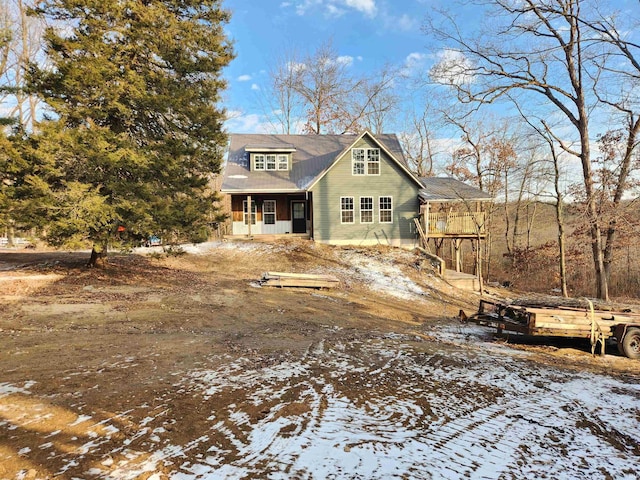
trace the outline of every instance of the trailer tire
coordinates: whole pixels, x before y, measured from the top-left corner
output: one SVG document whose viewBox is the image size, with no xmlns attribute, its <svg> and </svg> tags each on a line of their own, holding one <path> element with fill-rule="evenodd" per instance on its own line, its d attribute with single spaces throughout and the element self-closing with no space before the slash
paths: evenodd
<svg viewBox="0 0 640 480">
<path fill-rule="evenodd" d="M 640 359 L 640 328 L 629 328 L 623 338 L 622 343 L 622 350 L 625 356 L 629 358 L 636 359 Z"/>
</svg>

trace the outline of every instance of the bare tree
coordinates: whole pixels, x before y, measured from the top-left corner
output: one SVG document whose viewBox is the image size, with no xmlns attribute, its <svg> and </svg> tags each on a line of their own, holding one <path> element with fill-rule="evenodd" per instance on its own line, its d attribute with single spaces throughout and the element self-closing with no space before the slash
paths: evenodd
<svg viewBox="0 0 640 480">
<path fill-rule="evenodd" d="M 270 85 L 266 98 L 268 110 L 267 114 L 278 131 L 283 134 L 290 134 L 297 133 L 297 125 L 303 116 L 303 101 L 297 91 L 297 87 L 300 83 L 305 67 L 295 50 L 290 50 L 281 57 L 273 62 L 274 67 L 269 71 Z"/>
<path fill-rule="evenodd" d="M 428 177 L 434 175 L 435 165 L 439 158 L 445 156 L 445 151 L 438 139 L 438 134 L 440 129 L 439 120 L 440 116 L 434 105 L 427 101 L 422 109 L 418 111 L 414 110 L 410 112 L 406 121 L 405 131 L 399 134 L 399 138 L 411 169 L 415 173 L 420 177 Z"/>
<path fill-rule="evenodd" d="M 42 37 L 44 30 L 42 20 L 28 15 L 28 10 L 35 2 L 22 0 L 0 0 L 0 30 L 3 36 L 5 47 L 0 50 L 0 77 L 3 91 L 2 100 L 8 107 L 8 115 L 20 125 L 32 130 L 39 102 L 37 97 L 25 92 L 26 76 L 30 63 L 35 63 L 41 60 L 42 52 Z"/>
<path fill-rule="evenodd" d="M 338 55 L 331 42 L 326 42 L 312 53 L 301 56 L 294 50 L 286 53 L 274 63 L 274 67 L 270 74 L 270 86 L 266 93 L 265 110 L 276 130 L 285 133 L 357 133 L 366 128 L 377 133 L 383 132 L 384 128 L 395 115 L 400 101 L 399 96 L 396 92 L 397 80 L 401 78 L 399 69 L 387 66 L 368 77 L 355 76 L 350 69 L 353 58 Z"/>
<path fill-rule="evenodd" d="M 605 62 L 612 45 L 592 24 L 600 19 L 588 17 L 596 10 L 594 4 L 588 0 L 492 0 L 481 4 L 492 7 L 491 16 L 495 22 L 505 19 L 504 23 L 485 28 L 485 34 L 474 38 L 463 35 L 456 20 L 447 13 L 443 13 L 444 26 L 436 26 L 432 21 L 427 28 L 428 32 L 438 36 L 459 60 L 451 63 L 451 55 L 433 71 L 433 78 L 452 87 L 462 102 L 480 105 L 495 102 L 510 94 L 525 111 L 538 107 L 548 109 L 541 115 L 561 115 L 566 119 L 565 127 L 570 126 L 578 142 L 575 150 L 565 141 L 558 143 L 563 150 L 579 159 L 582 167 L 582 181 L 591 242 L 597 297 L 608 299 L 609 291 L 602 220 L 598 214 L 591 149 L 592 134 L 591 115 L 601 104 L 594 93 L 599 87 L 598 79 L 602 71 L 601 59 Z M 555 131 L 556 138 L 567 136 Z M 535 101 L 536 97 L 546 102 Z"/>
</svg>

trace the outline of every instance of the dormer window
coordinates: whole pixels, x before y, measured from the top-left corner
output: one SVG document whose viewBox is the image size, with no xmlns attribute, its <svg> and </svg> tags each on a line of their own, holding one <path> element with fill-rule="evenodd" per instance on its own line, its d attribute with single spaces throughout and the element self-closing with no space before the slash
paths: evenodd
<svg viewBox="0 0 640 480">
<path fill-rule="evenodd" d="M 358 176 L 363 175 L 380 175 L 380 149 L 376 148 L 354 148 L 352 151 L 352 175 Z"/>
<path fill-rule="evenodd" d="M 291 167 L 291 157 L 296 150 L 294 146 L 289 144 L 275 145 L 274 146 L 262 145 L 246 146 L 245 151 L 249 153 L 251 160 L 251 170 L 262 171 L 288 171 Z"/>
</svg>

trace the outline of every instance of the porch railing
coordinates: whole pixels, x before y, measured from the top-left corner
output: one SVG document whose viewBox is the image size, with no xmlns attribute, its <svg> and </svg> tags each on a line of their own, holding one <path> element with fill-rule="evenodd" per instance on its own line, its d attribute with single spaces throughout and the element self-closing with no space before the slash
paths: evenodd
<svg viewBox="0 0 640 480">
<path fill-rule="evenodd" d="M 427 234 L 458 235 L 473 235 L 485 233 L 485 228 L 486 212 L 457 212 L 443 213 L 428 213 Z"/>
</svg>

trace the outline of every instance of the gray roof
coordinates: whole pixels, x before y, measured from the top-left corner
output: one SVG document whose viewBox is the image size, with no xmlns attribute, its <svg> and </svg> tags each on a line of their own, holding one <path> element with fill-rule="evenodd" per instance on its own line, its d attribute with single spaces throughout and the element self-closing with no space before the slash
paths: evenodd
<svg viewBox="0 0 640 480">
<path fill-rule="evenodd" d="M 419 191 L 420 198 L 425 201 L 487 201 L 491 200 L 491 196 L 478 188 L 469 185 L 451 177 L 421 177 L 420 180 L 425 188 Z"/>
<path fill-rule="evenodd" d="M 332 165 L 337 158 L 362 135 L 280 135 L 258 134 L 231 134 L 228 155 L 223 177 L 221 190 L 227 192 L 291 192 L 306 191 L 309 186 Z M 260 146 L 267 149 L 288 148 L 295 148 L 291 171 L 250 171 L 249 153 L 244 148 L 255 148 Z M 400 163 L 406 168 L 406 161 L 399 142 L 395 134 L 381 134 L 373 136 Z"/>
</svg>

